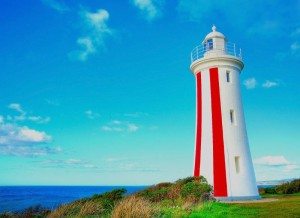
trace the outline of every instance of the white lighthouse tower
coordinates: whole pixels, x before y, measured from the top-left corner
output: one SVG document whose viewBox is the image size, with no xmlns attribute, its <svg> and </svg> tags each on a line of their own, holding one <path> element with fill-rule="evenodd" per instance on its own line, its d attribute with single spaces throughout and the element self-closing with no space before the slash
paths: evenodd
<svg viewBox="0 0 300 218">
<path fill-rule="evenodd" d="M 212 31 L 206 36 L 201 45 L 196 47 L 191 54 L 191 64 L 190 68 L 196 79 L 196 126 L 195 147 L 194 176 L 204 176 L 214 188 L 214 196 L 219 199 L 230 200 L 258 199 L 259 197 L 248 141 L 242 104 L 240 89 L 240 74 L 244 65 L 242 60 L 241 51 L 233 44 L 228 42 L 223 34 L 216 31 L 216 27 L 212 26 Z"/>
</svg>

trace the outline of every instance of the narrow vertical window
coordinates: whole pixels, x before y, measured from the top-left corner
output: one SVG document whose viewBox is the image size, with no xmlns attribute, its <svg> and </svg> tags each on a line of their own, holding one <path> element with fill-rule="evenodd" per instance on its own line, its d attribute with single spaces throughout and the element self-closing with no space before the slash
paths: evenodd
<svg viewBox="0 0 300 218">
<path fill-rule="evenodd" d="M 230 71 L 226 71 L 226 80 L 228 83 L 231 82 L 230 73 Z"/>
<path fill-rule="evenodd" d="M 240 160 L 240 157 L 239 156 L 235 156 L 235 165 L 236 173 L 239 173 L 240 171 L 240 162 L 239 164 Z"/>
<path fill-rule="evenodd" d="M 205 43 L 205 50 L 208 51 L 213 49 L 213 40 L 212 39 L 208 39 Z"/>
<path fill-rule="evenodd" d="M 230 110 L 230 120 L 231 124 L 235 124 L 235 115 L 234 110 Z"/>
</svg>

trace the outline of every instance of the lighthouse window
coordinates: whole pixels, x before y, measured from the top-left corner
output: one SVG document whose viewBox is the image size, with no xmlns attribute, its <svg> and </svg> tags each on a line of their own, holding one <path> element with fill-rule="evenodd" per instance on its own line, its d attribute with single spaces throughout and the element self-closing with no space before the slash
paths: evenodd
<svg viewBox="0 0 300 218">
<path fill-rule="evenodd" d="M 230 71 L 226 71 L 226 80 L 228 83 L 231 82 L 230 73 Z"/>
<path fill-rule="evenodd" d="M 214 49 L 213 48 L 213 40 L 212 39 L 208 39 L 205 43 L 205 49 L 206 51 Z"/>
<path fill-rule="evenodd" d="M 234 110 L 230 110 L 230 120 L 231 124 L 235 124 L 235 115 Z"/>
<path fill-rule="evenodd" d="M 235 156 L 235 165 L 236 173 L 239 173 L 240 171 L 240 162 L 239 164 L 240 160 L 240 157 L 239 156 Z"/>
</svg>

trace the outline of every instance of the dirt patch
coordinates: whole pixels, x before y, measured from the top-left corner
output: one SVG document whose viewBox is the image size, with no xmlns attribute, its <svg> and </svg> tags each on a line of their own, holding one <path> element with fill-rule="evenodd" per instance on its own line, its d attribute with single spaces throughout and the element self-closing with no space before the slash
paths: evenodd
<svg viewBox="0 0 300 218">
<path fill-rule="evenodd" d="M 263 198 L 258 200 L 254 200 L 238 201 L 230 201 L 224 202 L 222 203 L 237 204 L 242 204 L 257 203 L 262 203 L 271 202 L 278 201 L 278 199 L 274 198 Z"/>
</svg>

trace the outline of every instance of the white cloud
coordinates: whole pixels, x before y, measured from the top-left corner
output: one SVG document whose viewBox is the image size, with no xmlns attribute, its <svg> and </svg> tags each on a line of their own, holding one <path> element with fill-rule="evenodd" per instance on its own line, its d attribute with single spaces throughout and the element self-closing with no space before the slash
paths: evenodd
<svg viewBox="0 0 300 218">
<path fill-rule="evenodd" d="M 110 122 L 112 123 L 110 124 L 113 124 L 120 125 L 122 122 L 118 120 L 114 120 Z"/>
<path fill-rule="evenodd" d="M 59 106 L 61 104 L 56 100 L 51 100 L 53 99 L 49 100 L 51 99 L 45 99 L 45 102 L 49 105 L 55 106 Z"/>
<path fill-rule="evenodd" d="M 14 124 L 6 123 L 3 121 L 0 125 L 0 155 L 28 156 L 40 156 L 50 154 L 59 153 L 62 149 L 58 147 L 50 147 L 45 145 L 51 141 L 51 136 L 42 131 L 35 130 L 30 128 L 26 126 L 18 126 L 15 122 Z"/>
<path fill-rule="evenodd" d="M 54 0 L 41 0 L 44 4 L 53 9 L 61 13 L 65 13 L 64 12 L 70 11 L 70 9 L 67 5 L 60 1 Z"/>
<path fill-rule="evenodd" d="M 135 132 L 139 130 L 139 126 L 133 123 L 125 121 L 114 120 L 101 127 L 102 132 L 103 131 L 110 132 Z"/>
<path fill-rule="evenodd" d="M 289 164 L 288 166 L 287 164 L 284 170 L 284 172 L 290 172 L 300 169 L 300 167 L 298 165 L 294 164 Z"/>
<path fill-rule="evenodd" d="M 137 125 L 133 124 L 128 124 L 128 131 L 130 132 L 134 132 L 138 131 L 139 127 Z"/>
<path fill-rule="evenodd" d="M 261 165 L 276 166 L 283 166 L 288 165 L 291 163 L 283 156 L 265 156 L 254 160 L 254 163 L 257 164 Z"/>
<path fill-rule="evenodd" d="M 299 50 L 300 52 L 300 44 L 298 40 L 299 40 L 300 32 L 300 27 L 296 28 L 291 34 L 292 41 L 293 39 L 294 41 L 290 46 L 291 53 L 294 54 L 298 52 Z"/>
<path fill-rule="evenodd" d="M 8 116 L 6 117 L 8 121 L 14 121 L 16 122 L 21 121 L 25 121 L 27 120 L 38 123 L 47 123 L 50 121 L 50 117 L 44 117 L 33 115 L 27 115 L 27 112 L 23 110 L 22 106 L 18 103 L 12 103 L 8 105 L 8 108 L 17 112 L 18 114 L 14 116 L 10 115 L 6 115 Z"/>
<path fill-rule="evenodd" d="M 295 178 L 299 177 L 299 171 L 300 169 L 299 164 L 291 162 L 281 155 L 277 155 L 279 156 L 265 156 L 258 158 L 254 160 L 254 165 L 256 172 L 256 173 L 258 180 L 274 180 L 291 178 Z"/>
<path fill-rule="evenodd" d="M 120 158 L 112 157 L 104 159 L 104 167 L 110 171 L 121 171 L 140 172 L 155 172 L 159 171 L 157 167 L 145 162 L 143 158 L 138 159 L 134 158 L 135 159 L 129 158 Z"/>
<path fill-rule="evenodd" d="M 244 79 L 243 85 L 248 89 L 254 89 L 256 87 L 257 83 L 256 79 L 254 78 L 249 78 L 245 80 Z"/>
<path fill-rule="evenodd" d="M 107 125 L 103 126 L 102 125 L 101 130 L 109 132 L 113 131 L 114 132 L 120 132 L 124 131 L 124 129 L 119 127 L 117 127 L 105 126 Z"/>
<path fill-rule="evenodd" d="M 69 53 L 70 58 L 82 61 L 86 61 L 90 55 L 94 54 L 100 49 L 104 49 L 105 45 L 105 41 L 108 37 L 113 35 L 113 30 L 109 27 L 108 27 L 107 23 L 109 19 L 109 12 L 103 9 L 99 9 L 95 12 L 91 12 L 86 10 L 82 10 L 80 14 L 83 21 L 85 34 L 77 39 L 77 44 L 79 45 L 80 49 Z"/>
<path fill-rule="evenodd" d="M 70 168 L 74 169 L 74 168 L 78 169 L 91 168 L 99 168 L 93 164 L 92 165 L 89 161 L 81 160 L 82 159 L 69 158 L 71 159 L 63 160 L 60 159 L 56 160 L 51 159 L 49 160 L 44 161 L 41 163 L 45 166 L 44 167 L 66 168 Z"/>
<path fill-rule="evenodd" d="M 9 108 L 16 111 L 21 113 L 25 113 L 22 108 L 20 104 L 18 103 L 12 103 L 8 105 L 8 109 Z"/>
<path fill-rule="evenodd" d="M 300 32 L 300 26 L 290 33 L 289 37 L 292 42 L 289 49 L 281 50 L 283 51 L 278 51 L 275 55 L 276 58 L 280 60 L 291 58 L 299 58 L 300 50 L 300 44 L 299 40 Z"/>
<path fill-rule="evenodd" d="M 112 128 L 108 126 L 103 126 L 102 125 L 101 130 L 106 131 L 112 131 Z"/>
<path fill-rule="evenodd" d="M 300 35 L 300 27 L 296 28 L 291 34 L 291 37 L 296 37 Z"/>
<path fill-rule="evenodd" d="M 69 159 L 65 161 L 65 163 L 70 164 L 79 164 L 83 163 L 83 161 L 79 159 Z"/>
<path fill-rule="evenodd" d="M 45 132 L 39 131 L 33 129 L 29 129 L 30 128 L 26 127 L 27 126 L 19 128 L 18 132 L 18 136 L 19 140 L 23 141 L 32 142 L 40 142 L 38 143 L 46 142 L 50 140 L 51 140 L 51 136 L 47 135 Z"/>
<path fill-rule="evenodd" d="M 136 118 L 143 116 L 148 116 L 149 114 L 148 113 L 140 112 L 135 112 L 133 113 L 128 113 L 124 114 L 125 117 L 129 117 Z"/>
<path fill-rule="evenodd" d="M 95 112 L 94 112 L 91 110 L 87 110 L 86 109 L 85 114 L 89 119 L 95 119 L 101 116 L 97 113 Z"/>
<path fill-rule="evenodd" d="M 50 118 L 48 117 L 44 118 L 40 116 L 30 115 L 25 111 L 19 103 L 12 103 L 7 106 L 13 111 L 11 112 L 18 115 L 7 115 L 5 120 L 4 116 L 0 115 L 0 155 L 26 156 L 31 156 L 31 157 L 47 155 L 48 154 L 55 154 L 61 152 L 62 149 L 59 147 L 49 147 L 47 144 L 52 141 L 52 137 L 46 133 L 46 132 L 30 128 L 24 125 L 20 125 L 20 121 L 29 121 L 37 123 L 44 123 L 49 122 Z"/>
<path fill-rule="evenodd" d="M 268 88 L 266 89 L 270 88 L 275 87 L 279 85 L 278 82 L 266 80 L 262 85 L 263 88 Z"/>
<path fill-rule="evenodd" d="M 13 156 L 32 157 L 45 156 L 51 154 L 56 154 L 61 152 L 63 150 L 59 147 L 38 146 L 36 145 L 32 146 L 24 145 L 18 145 L 20 146 L 12 145 L 8 145 L 4 146 L 0 144 L 0 155 Z"/>
<path fill-rule="evenodd" d="M 11 145 L 18 144 L 28 144 L 26 143 L 32 144 L 39 143 L 43 143 L 47 142 L 51 140 L 51 136 L 47 135 L 45 132 L 32 129 L 29 128 L 25 126 L 20 127 L 15 124 L 7 124 L 5 123 L 0 125 L 0 144 L 13 144 Z"/>
<path fill-rule="evenodd" d="M 300 43 L 296 41 L 297 42 L 292 43 L 290 47 L 292 51 L 292 52 L 296 52 L 296 51 L 300 50 Z"/>
<path fill-rule="evenodd" d="M 78 53 L 78 59 L 82 61 L 83 61 L 87 60 L 88 56 L 96 52 L 96 49 L 91 38 L 87 37 L 82 37 L 77 39 L 77 44 L 83 49 L 79 52 Z"/>
<path fill-rule="evenodd" d="M 34 122 L 39 123 L 46 123 L 50 122 L 51 118 L 50 120 L 50 117 L 46 117 L 36 116 L 29 116 L 27 119 Z"/>
<path fill-rule="evenodd" d="M 148 21 L 151 21 L 161 16 L 161 8 L 164 1 L 160 0 L 131 0 L 134 6 L 138 8 L 143 14 Z"/>
<path fill-rule="evenodd" d="M 48 168 L 64 168 L 84 170 L 93 169 L 94 172 L 118 172 L 122 171 L 122 172 L 126 171 L 131 172 L 154 172 L 159 170 L 157 168 L 146 163 L 143 159 L 137 160 L 126 158 L 109 158 L 100 160 L 100 163 L 98 159 L 96 164 L 91 161 L 89 160 L 84 160 L 76 158 L 70 158 L 65 160 L 61 159 L 51 159 L 39 161 L 37 162 L 41 162 L 43 167 Z"/>
</svg>

